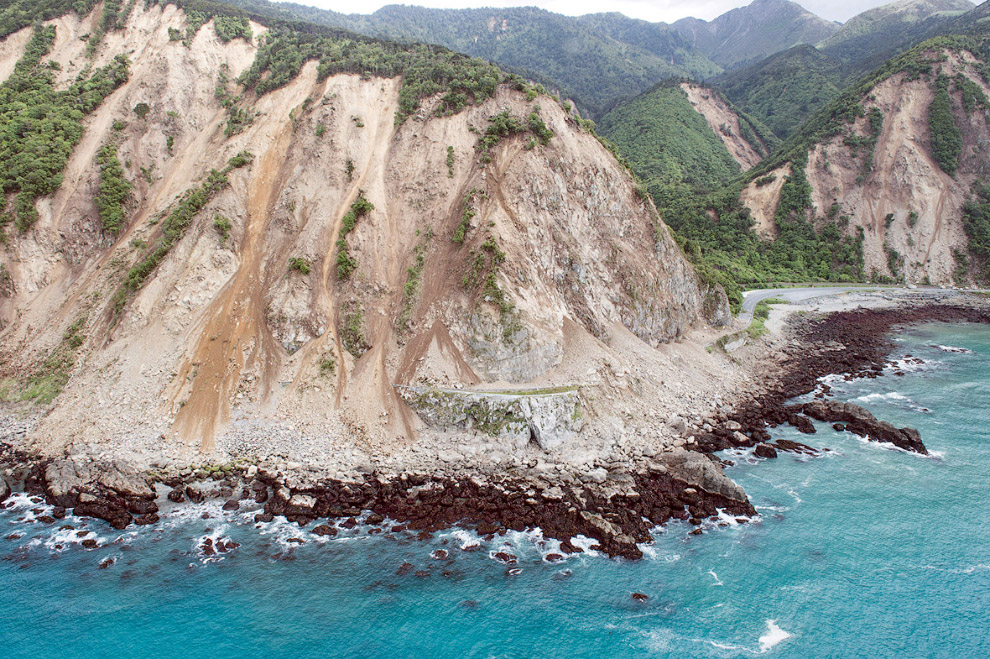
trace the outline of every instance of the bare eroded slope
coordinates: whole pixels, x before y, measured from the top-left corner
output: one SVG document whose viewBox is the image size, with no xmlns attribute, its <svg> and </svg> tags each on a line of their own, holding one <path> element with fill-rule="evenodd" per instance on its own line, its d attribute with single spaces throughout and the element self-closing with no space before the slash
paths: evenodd
<svg viewBox="0 0 990 659">
<path fill-rule="evenodd" d="M 400 80 L 338 75 L 319 82 L 314 61 L 286 86 L 247 103 L 256 116 L 242 134 L 224 136 L 226 114 L 214 92 L 223 69 L 231 81 L 251 63 L 256 47 L 241 38 L 222 44 L 207 23 L 188 46 L 169 40 L 168 27 L 185 28 L 181 10 L 137 4 L 123 29 L 108 33 L 94 58 L 97 65 L 126 50 L 131 58 L 131 78 L 86 119 L 85 134 L 68 164 L 60 192 L 39 203 L 40 220 L 26 234 L 13 236 L 0 259 L 12 279 L 8 297 L 0 298 L 2 361 L 7 377 L 24 380 L 59 345 L 68 325 L 81 321 L 85 336 L 67 386 L 34 427 L 32 439 L 47 451 L 113 452 L 123 445 L 148 459 L 273 451 L 296 455 L 393 451 L 424 435 L 424 425 L 398 395 L 394 384 L 507 387 L 582 384 L 589 424 L 584 434 L 607 447 L 635 427 L 657 426 L 685 395 L 705 408 L 741 374 L 695 346 L 673 353 L 666 344 L 710 320 L 725 321 L 725 294 L 703 287 L 649 204 L 637 198 L 630 176 L 589 133 L 582 132 L 554 100 L 502 88 L 495 98 L 450 117 L 434 116 L 437 99 L 427 99 L 419 115 L 395 126 Z M 117 312 L 112 299 L 128 269 L 144 256 L 160 235 L 162 219 L 181 196 L 243 149 L 253 153 L 253 162 L 229 173 L 230 184 L 209 202 L 137 295 Z M 125 121 L 117 154 L 134 186 L 126 228 L 116 239 L 102 232 L 93 199 L 100 180 L 94 154 L 112 135 L 114 121 Z M 475 146 L 492 116 L 504 111 L 525 121 L 534 110 L 556 135 L 544 146 L 526 134 L 504 137 L 484 164 Z M 59 61 L 66 81 L 87 62 L 78 34 L 94 19 L 69 16 L 56 21 L 58 37 L 50 58 Z M 337 276 L 337 259 L 346 213 L 360 197 L 374 206 L 344 239 L 357 269 L 346 279 Z M 25 36 L 17 32 L 0 46 L 0 72 L 12 67 Z M 144 120 L 132 111 L 141 102 L 152 108 Z M 231 224 L 228 238 L 214 224 L 225 217 Z"/>
</svg>

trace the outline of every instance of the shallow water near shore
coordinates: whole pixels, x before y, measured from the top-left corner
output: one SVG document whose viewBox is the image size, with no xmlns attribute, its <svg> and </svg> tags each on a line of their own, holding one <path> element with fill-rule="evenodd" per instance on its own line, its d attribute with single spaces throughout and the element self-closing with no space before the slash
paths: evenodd
<svg viewBox="0 0 990 659">
<path fill-rule="evenodd" d="M 774 438 L 787 438 L 830 450 L 815 458 L 782 453 L 777 460 L 756 460 L 749 451 L 728 451 L 723 456 L 738 463 L 726 471 L 745 488 L 761 515 L 751 523 L 706 523 L 704 536 L 688 536 L 691 526 L 677 522 L 658 532 L 643 561 L 633 563 L 585 553 L 555 564 L 544 560 L 557 546 L 534 533 L 512 534 L 487 542 L 456 528 L 421 542 L 408 532 L 370 536 L 362 525 L 327 541 L 285 522 L 255 527 L 252 509 L 224 516 L 218 503 L 164 509 L 162 523 L 139 531 L 114 532 L 102 522 L 70 517 L 51 525 L 32 521 L 48 508 L 19 494 L 0 516 L 0 646 L 4 657 L 213 657 L 238 655 L 312 657 L 735 657 L 762 654 L 778 657 L 984 657 L 990 655 L 990 432 L 985 413 L 990 399 L 990 326 L 928 324 L 896 333 L 894 358 L 909 354 L 924 361 L 873 380 L 829 381 L 835 397 L 865 406 L 885 421 L 919 428 L 932 457 L 920 457 L 817 424 L 818 434 L 804 435 L 789 427 L 773 430 Z M 241 547 L 209 558 L 197 550 L 204 536 L 235 540 Z M 500 549 L 518 556 L 516 565 L 504 565 L 493 558 Z M 103 545 L 92 551 L 81 548 L 82 530 Z M 633 592 L 649 595 L 647 602 L 634 601 Z"/>
</svg>

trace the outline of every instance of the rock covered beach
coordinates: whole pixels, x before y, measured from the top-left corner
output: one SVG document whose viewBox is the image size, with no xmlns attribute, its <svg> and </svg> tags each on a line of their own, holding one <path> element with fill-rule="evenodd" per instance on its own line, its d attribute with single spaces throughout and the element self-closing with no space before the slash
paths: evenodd
<svg viewBox="0 0 990 659">
<path fill-rule="evenodd" d="M 790 317 L 792 341 L 775 355 L 770 366 L 778 375 L 768 382 L 765 390 L 737 408 L 722 424 L 698 438 L 699 450 L 709 453 L 731 447 L 755 447 L 767 455 L 774 449 L 767 428 L 787 423 L 806 433 L 816 432 L 811 419 L 833 423 L 837 430 L 847 430 L 873 441 L 890 443 L 902 449 L 924 455 L 928 453 L 917 430 L 910 428 L 896 428 L 856 405 L 828 399 L 830 388 L 818 380 L 826 375 L 837 375 L 849 379 L 882 377 L 889 366 L 888 356 L 893 346 L 888 336 L 896 327 L 925 322 L 957 322 L 990 323 L 990 309 L 986 296 L 978 295 L 954 300 L 948 304 L 935 304 L 925 300 L 902 300 L 895 306 L 884 308 L 860 308 L 807 317 L 796 315 Z M 802 405 L 787 404 L 789 400 L 814 393 L 815 400 Z M 895 377 L 904 373 L 895 368 L 889 369 Z"/>
<path fill-rule="evenodd" d="M 787 422 L 805 432 L 814 432 L 813 418 L 922 455 L 927 452 L 916 430 L 891 426 L 856 406 L 827 399 L 829 388 L 818 381 L 822 376 L 877 377 L 883 374 L 891 346 L 888 336 L 894 326 L 925 321 L 990 322 L 990 311 L 982 299 L 968 298 L 961 303 L 938 305 L 916 302 L 885 309 L 861 309 L 822 315 L 789 314 L 785 347 L 770 356 L 775 374 L 750 400 L 699 425 L 684 428 L 685 441 L 631 461 L 603 463 L 586 470 L 560 474 L 538 464 L 497 473 L 462 473 L 441 467 L 433 471 L 393 471 L 373 469 L 344 478 L 330 478 L 295 463 L 257 465 L 245 462 L 217 467 L 140 472 L 122 463 L 31 456 L 4 443 L 0 460 L 5 475 L 0 498 L 6 498 L 11 485 L 43 498 L 55 508 L 46 523 L 53 523 L 70 509 L 77 515 L 101 518 L 117 529 L 158 523 L 160 505 L 200 503 L 208 498 L 224 500 L 225 511 L 256 509 L 255 521 L 265 524 L 280 515 L 320 535 L 336 535 L 338 527 L 352 528 L 360 517 L 372 533 L 406 529 L 426 534 L 458 524 L 475 530 L 482 536 L 539 527 L 546 537 L 559 539 L 562 552 L 582 551 L 572 540 L 578 535 L 593 539 L 610 557 L 641 558 L 640 543 L 650 542 L 650 529 L 673 519 L 687 520 L 696 527 L 721 512 L 741 519 L 756 513 L 743 490 L 724 475 L 714 452 L 727 447 L 754 447 L 758 457 L 774 457 L 779 450 L 807 451 L 799 442 L 771 441 L 767 428 Z M 792 398 L 813 393 L 816 400 L 802 405 L 788 404 Z"/>
<path fill-rule="evenodd" d="M 748 516 L 756 514 L 741 488 L 725 477 L 716 463 L 700 453 L 679 449 L 665 453 L 652 463 L 625 470 L 596 469 L 581 478 L 552 481 L 538 477 L 505 475 L 486 479 L 445 474 L 406 473 L 388 474 L 368 473 L 347 482 L 250 465 L 223 467 L 213 471 L 187 470 L 171 475 L 136 474 L 118 465 L 77 464 L 68 459 L 39 461 L 6 449 L 3 464 L 26 491 L 56 506 L 51 523 L 71 508 L 75 514 L 103 519 L 115 528 L 157 523 L 160 502 L 200 504 L 208 498 L 225 499 L 224 510 L 262 506 L 254 517 L 258 523 L 271 522 L 277 514 L 303 527 L 317 522 L 312 531 L 324 535 L 335 535 L 335 523 L 351 529 L 355 519 L 370 511 L 364 522 L 381 528 L 399 527 L 428 534 L 458 524 L 474 528 L 481 536 L 539 527 L 546 537 L 560 539 L 563 552 L 581 551 L 569 541 L 579 534 L 594 539 L 606 554 L 636 559 L 642 555 L 637 543 L 648 542 L 650 529 L 673 518 L 691 521 L 695 526 L 722 510 L 731 515 Z"/>
</svg>

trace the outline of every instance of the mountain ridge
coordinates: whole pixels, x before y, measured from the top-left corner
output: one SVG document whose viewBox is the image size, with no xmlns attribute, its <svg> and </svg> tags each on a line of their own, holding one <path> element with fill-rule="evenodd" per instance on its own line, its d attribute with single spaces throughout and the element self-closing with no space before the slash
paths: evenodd
<svg viewBox="0 0 990 659">
<path fill-rule="evenodd" d="M 684 36 L 693 38 L 693 44 L 714 61 L 727 68 L 749 63 L 802 43 L 815 44 L 839 30 L 839 25 L 813 14 L 791 0 L 755 0 L 750 4 L 730 10 L 711 21 L 686 17 L 670 25 Z"/>
</svg>

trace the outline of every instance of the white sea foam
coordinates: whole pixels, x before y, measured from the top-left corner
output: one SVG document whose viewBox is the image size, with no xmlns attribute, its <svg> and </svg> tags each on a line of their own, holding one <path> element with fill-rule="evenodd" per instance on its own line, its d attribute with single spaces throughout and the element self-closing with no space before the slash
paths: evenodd
<svg viewBox="0 0 990 659">
<path fill-rule="evenodd" d="M 866 403 L 886 402 L 896 404 L 904 408 L 913 410 L 921 413 L 930 414 L 931 410 L 923 406 L 916 401 L 896 391 L 891 392 L 867 394 L 856 398 L 855 401 Z"/>
<path fill-rule="evenodd" d="M 971 574 L 983 571 L 990 570 L 990 564 L 983 564 L 982 563 L 959 568 L 949 568 L 932 565 L 924 565 L 918 566 L 922 569 L 934 570 L 954 574 Z"/>
<path fill-rule="evenodd" d="M 96 532 L 89 530 L 83 535 L 77 535 L 77 530 L 64 529 L 58 526 L 51 535 L 43 540 L 43 545 L 47 548 L 53 551 L 58 552 L 64 551 L 87 539 L 94 539 L 101 544 L 105 544 Z M 72 526 L 70 523 L 62 526 Z M 81 531 L 85 529 L 78 529 Z"/>
<path fill-rule="evenodd" d="M 912 372 L 931 370 L 941 363 L 937 360 L 917 358 L 894 359 L 884 366 L 884 370 L 889 373 L 893 371 Z"/>
<path fill-rule="evenodd" d="M 894 392 L 878 393 L 874 393 L 858 397 L 855 400 L 863 402 L 895 401 L 909 401 L 909 398 L 895 391 Z"/>
<path fill-rule="evenodd" d="M 440 538 L 447 537 L 458 543 L 459 549 L 463 550 L 480 547 L 482 540 L 477 534 L 467 530 L 461 529 L 453 529 L 445 533 L 441 533 Z"/>
<path fill-rule="evenodd" d="M 773 619 L 766 619 L 766 625 L 767 629 L 765 633 L 758 638 L 758 648 L 754 649 L 740 645 L 717 641 L 698 639 L 691 639 L 697 642 L 706 643 L 714 647 L 719 649 L 755 655 L 765 654 L 769 652 L 777 645 L 793 635 L 780 628 Z"/>
<path fill-rule="evenodd" d="M 217 540 L 226 540 L 225 535 L 230 526 L 222 523 L 213 528 L 210 532 L 195 538 L 194 543 L 193 552 L 198 556 L 201 563 L 205 564 L 224 560 L 226 552 L 213 551 L 216 552 L 209 556 L 205 550 L 205 544 L 206 539 L 210 539 L 212 547 L 216 547 Z"/>
<path fill-rule="evenodd" d="M 51 514 L 53 507 L 47 504 L 43 500 L 34 502 L 35 497 L 23 492 L 11 494 L 4 504 L 7 510 L 21 516 L 13 523 L 18 523 L 35 522 L 38 517 Z M 35 513 L 36 510 L 40 512 Z"/>
<path fill-rule="evenodd" d="M 583 550 L 588 556 L 597 556 L 600 554 L 593 548 L 600 546 L 597 540 L 582 535 L 578 535 L 571 538 L 571 544 Z"/>
<path fill-rule="evenodd" d="M 934 347 L 944 352 L 950 353 L 963 354 L 974 354 L 972 350 L 963 347 L 959 347 L 944 345 L 934 345 Z"/>
<path fill-rule="evenodd" d="M 761 654 L 767 652 L 784 640 L 791 637 L 790 633 L 780 628 L 773 619 L 766 620 L 767 632 L 758 639 Z"/>
<path fill-rule="evenodd" d="M 840 374 L 827 374 L 818 378 L 819 384 L 830 385 L 843 381 L 845 376 Z"/>
<path fill-rule="evenodd" d="M 664 553 L 658 550 L 655 545 L 643 543 L 637 545 L 643 553 L 643 559 L 648 560 L 666 563 L 673 563 L 678 561 L 681 559 L 681 555 L 676 553 Z"/>
<path fill-rule="evenodd" d="M 724 584 L 719 578 L 717 574 L 712 570 L 708 570 L 708 574 L 712 576 L 714 580 L 713 586 L 724 586 Z"/>
</svg>

